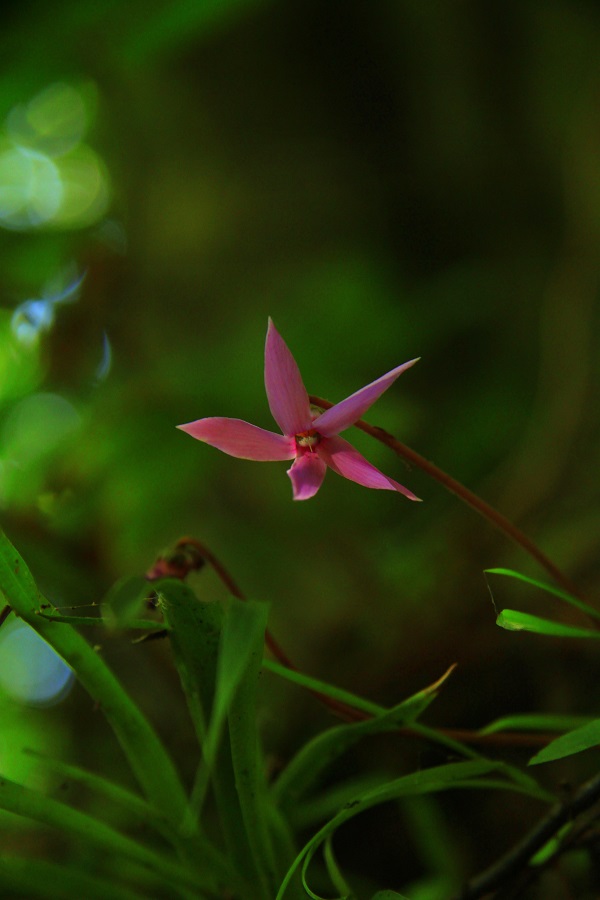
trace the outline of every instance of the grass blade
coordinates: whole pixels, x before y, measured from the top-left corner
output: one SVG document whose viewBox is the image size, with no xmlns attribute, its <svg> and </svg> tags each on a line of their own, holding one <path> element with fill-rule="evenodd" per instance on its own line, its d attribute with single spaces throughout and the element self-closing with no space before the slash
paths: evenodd
<svg viewBox="0 0 600 900">
<path fill-rule="evenodd" d="M 556 760 L 579 753 L 583 751 L 600 745 L 600 719 L 595 719 L 555 739 L 539 752 L 529 761 L 529 765 L 535 765 Z"/>
<path fill-rule="evenodd" d="M 545 636 L 582 639 L 600 639 L 600 631 L 566 625 L 534 615 L 511 609 L 504 609 L 498 616 L 496 620 L 497 625 L 509 631 L 526 631 Z"/>
<path fill-rule="evenodd" d="M 547 583 L 524 575 L 516 571 L 510 569 L 499 567 L 484 570 L 486 574 L 495 574 L 513 578 L 527 584 L 538 588 L 545 592 L 561 599 L 570 605 L 596 619 L 600 619 L 600 612 L 583 601 L 564 590 Z"/>
</svg>

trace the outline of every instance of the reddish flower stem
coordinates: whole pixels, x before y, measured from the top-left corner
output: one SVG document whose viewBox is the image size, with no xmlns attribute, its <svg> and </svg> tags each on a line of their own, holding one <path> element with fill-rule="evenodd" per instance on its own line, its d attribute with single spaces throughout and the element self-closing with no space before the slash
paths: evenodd
<svg viewBox="0 0 600 900">
<path fill-rule="evenodd" d="M 204 544 L 192 537 L 184 537 L 178 541 L 176 546 L 193 546 L 199 554 L 213 569 L 232 595 L 242 601 L 246 601 L 246 597 L 231 575 L 218 559 Z M 364 714 L 350 706 L 325 695 L 317 691 L 310 692 L 337 715 L 348 721 L 355 721 L 365 718 Z M 273 636 L 271 632 L 267 629 L 265 633 L 265 643 L 272 655 L 285 667 L 294 671 L 299 671 Z"/>
<path fill-rule="evenodd" d="M 526 747 L 544 746 L 557 735 L 502 732 L 485 734 L 462 729 L 438 728 L 439 732 L 454 740 L 476 745 L 520 746 Z M 200 541 L 192 537 L 185 537 L 178 541 L 176 546 L 193 546 L 201 557 L 211 566 L 231 594 L 240 600 L 245 601 L 246 597 L 229 572 L 213 553 Z M 317 691 L 311 690 L 311 694 L 336 715 L 346 721 L 351 722 L 363 721 L 369 718 L 368 713 L 336 700 Z M 289 658 L 268 629 L 265 634 L 265 642 L 272 655 L 284 666 L 294 671 L 300 671 Z M 398 733 L 412 737 L 416 736 L 410 727 L 398 728 Z"/>
<path fill-rule="evenodd" d="M 543 567 L 563 589 L 579 599 L 585 599 L 578 588 L 543 552 L 540 548 L 507 518 L 466 487 L 412 449 L 405 445 L 381 428 L 369 424 L 363 420 L 358 420 L 354 425 L 390 448 L 399 456 L 423 471 L 453 493 L 523 549 Z M 324 409 L 332 408 L 333 404 L 322 398 L 310 396 L 310 402 Z"/>
</svg>

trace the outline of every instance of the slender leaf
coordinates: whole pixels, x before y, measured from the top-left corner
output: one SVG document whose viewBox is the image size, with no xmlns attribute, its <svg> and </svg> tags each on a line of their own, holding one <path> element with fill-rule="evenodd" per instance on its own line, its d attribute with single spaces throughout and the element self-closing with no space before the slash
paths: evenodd
<svg viewBox="0 0 600 900">
<path fill-rule="evenodd" d="M 320 734 L 304 745 L 283 771 L 273 788 L 273 793 L 282 808 L 293 809 L 301 798 L 315 785 L 329 766 L 353 745 L 365 736 L 394 730 L 414 721 L 425 709 L 435 696 L 440 685 L 450 673 L 451 668 L 441 679 L 392 708 L 387 709 L 370 704 L 371 710 L 376 709 L 376 713 L 370 713 L 372 717 L 360 722 L 336 726 Z M 318 691 L 324 693 L 328 690 L 331 697 L 331 687 L 321 682 L 316 682 Z M 352 698 L 352 705 L 357 706 L 355 696 L 343 691 L 347 698 Z"/>
<path fill-rule="evenodd" d="M 184 888 L 215 888 L 215 879 L 207 866 L 202 874 L 198 871 L 193 872 L 164 856 L 155 849 L 149 849 L 89 815 L 74 809 L 50 797 L 4 778 L 0 778 L 0 808 L 59 829 L 64 834 L 69 834 L 101 851 L 117 857 L 124 857 L 139 863 L 160 877 L 164 884 L 174 883 Z"/>
<path fill-rule="evenodd" d="M 564 732 L 588 723 L 591 717 L 562 715 L 527 713 L 503 717 L 495 720 L 479 730 L 479 734 L 491 734 L 506 731 L 551 731 Z"/>
<path fill-rule="evenodd" d="M 102 710 L 122 746 L 133 772 L 151 803 L 175 823 L 183 821 L 187 807 L 187 799 L 173 763 L 156 734 L 137 706 L 133 703 L 121 685 L 96 651 L 69 625 L 49 621 L 36 614 L 44 602 L 26 564 L 4 534 L 0 532 L 0 589 L 13 610 L 41 636 L 76 673 L 81 683 Z"/>
<path fill-rule="evenodd" d="M 213 881 L 224 875 L 222 858 L 205 837 L 200 837 L 197 826 L 189 821 L 189 808 L 186 795 L 172 761 L 155 732 L 135 703 L 130 698 L 101 657 L 74 628 L 67 624 L 48 621 L 37 614 L 44 601 L 26 564 L 4 534 L 0 531 L 0 590 L 14 611 L 36 631 L 75 672 L 80 682 L 101 709 L 118 740 L 134 774 L 151 805 L 170 821 L 171 827 L 164 832 L 172 837 L 172 843 L 194 868 L 198 866 L 210 872 Z M 185 834 L 180 830 L 185 823 Z"/>
<path fill-rule="evenodd" d="M 244 602 L 231 598 L 227 602 L 221 638 L 221 649 L 218 668 L 217 690 L 213 716 L 227 715 L 232 759 L 236 786 L 243 818 L 258 877 L 262 883 L 265 897 L 274 897 L 278 881 L 276 874 L 277 867 L 268 826 L 269 817 L 266 807 L 273 802 L 267 792 L 264 777 L 264 765 L 258 744 L 256 698 L 258 681 L 263 655 L 265 630 L 267 625 L 268 608 L 264 603 Z M 280 866 L 280 875 L 284 874 L 291 859 L 285 859 Z"/>
<path fill-rule="evenodd" d="M 527 631 L 546 636 L 583 639 L 600 639 L 600 631 L 566 625 L 530 614 L 510 609 L 504 609 L 496 619 L 496 624 L 509 631 Z"/>
<path fill-rule="evenodd" d="M 64 865 L 40 859 L 27 859 L 3 856 L 0 860 L 0 888 L 4 897 L 15 896 L 44 900 L 107 900 L 140 900 L 140 894 L 117 884 L 113 879 L 110 880 L 78 870 L 72 864 Z"/>
<path fill-rule="evenodd" d="M 538 588 L 545 592 L 557 597 L 579 610 L 596 619 L 600 619 L 600 612 L 593 607 L 578 598 L 555 586 L 539 580 L 531 578 L 513 570 L 504 568 L 493 568 L 484 570 L 488 574 L 495 574 L 510 577 Z"/>
<path fill-rule="evenodd" d="M 166 579 L 154 585 L 159 595 L 159 602 L 171 631 L 170 636 L 175 661 L 201 748 L 205 747 L 211 719 L 216 708 L 217 674 L 224 614 L 222 604 L 201 602 L 186 584 L 174 579 Z M 195 813 L 199 814 L 199 803 L 203 798 L 207 777 L 211 779 L 223 832 L 236 881 L 236 893 L 245 898 L 262 898 L 266 896 L 257 877 L 255 861 L 246 830 L 236 783 L 229 738 L 227 733 L 211 758 L 202 761 L 194 791 Z"/>
<path fill-rule="evenodd" d="M 184 855 L 187 848 L 179 833 L 161 813 L 139 796 L 104 777 L 88 771 L 78 766 L 54 759 L 36 751 L 25 749 L 25 753 L 38 759 L 49 769 L 65 778 L 81 784 L 114 805 L 121 811 L 127 813 L 136 824 L 152 827 Z M 223 876 L 227 873 L 226 860 L 222 858 L 211 844 L 198 835 L 194 843 L 194 851 Z"/>
<path fill-rule="evenodd" d="M 83 785 L 90 790 L 99 795 L 130 815 L 135 821 L 149 825 L 155 825 L 160 832 L 170 827 L 168 821 L 158 811 L 142 798 L 123 787 L 101 776 L 74 765 L 47 756 L 37 751 L 25 749 L 25 754 L 36 758 L 48 769 L 66 779 Z"/>
<path fill-rule="evenodd" d="M 286 811 L 289 820 L 296 831 L 307 830 L 335 815 L 343 806 L 358 795 L 374 788 L 389 780 L 394 776 L 389 773 L 368 773 L 345 781 L 326 785 L 322 791 L 311 793 L 308 797 Z"/>
<path fill-rule="evenodd" d="M 324 846 L 324 858 L 328 874 L 336 890 L 338 890 L 343 897 L 351 897 L 352 890 L 346 881 L 340 869 L 334 854 L 332 843 L 332 835 L 329 835 L 325 841 Z"/>
<path fill-rule="evenodd" d="M 266 659 L 262 662 L 264 668 L 285 679 L 301 686 L 308 690 L 315 691 L 358 710 L 362 710 L 370 715 L 378 715 L 385 712 L 385 708 L 349 692 L 295 670 L 282 665 L 272 660 Z"/>
<path fill-rule="evenodd" d="M 464 787 L 482 787 L 486 785 L 486 781 L 477 781 L 478 777 L 491 772 L 506 771 L 503 763 L 481 759 L 449 764 L 417 772 L 391 781 L 351 801 L 310 839 L 297 856 L 281 884 L 276 900 L 282 900 L 298 867 L 302 866 L 306 856 L 312 856 L 321 843 L 347 821 L 369 808 L 399 797 Z M 512 789 L 508 782 L 488 782 L 487 786 L 495 786 Z"/>
<path fill-rule="evenodd" d="M 600 745 L 600 719 L 595 719 L 555 739 L 540 751 L 529 761 L 529 765 L 535 765 L 556 760 L 579 753 L 583 751 Z"/>
<path fill-rule="evenodd" d="M 391 890 L 384 890 L 376 893 L 370 900 L 410 900 L 406 896 Z"/>
</svg>

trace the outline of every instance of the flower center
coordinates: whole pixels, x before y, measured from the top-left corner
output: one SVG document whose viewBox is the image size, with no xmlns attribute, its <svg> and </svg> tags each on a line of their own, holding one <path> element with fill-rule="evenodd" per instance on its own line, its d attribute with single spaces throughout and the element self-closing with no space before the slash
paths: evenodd
<svg viewBox="0 0 600 900">
<path fill-rule="evenodd" d="M 295 436 L 296 443 L 298 447 L 308 448 L 312 452 L 321 439 L 321 436 L 316 431 L 310 430 L 296 435 Z"/>
</svg>

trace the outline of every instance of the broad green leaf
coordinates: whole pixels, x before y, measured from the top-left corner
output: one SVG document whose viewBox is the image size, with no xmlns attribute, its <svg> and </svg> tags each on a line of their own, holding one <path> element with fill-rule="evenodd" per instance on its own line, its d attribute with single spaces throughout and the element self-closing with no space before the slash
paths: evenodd
<svg viewBox="0 0 600 900">
<path fill-rule="evenodd" d="M 201 602 L 187 585 L 177 579 L 166 579 L 153 584 L 159 596 L 159 605 L 164 615 L 167 626 L 171 630 L 170 639 L 175 660 L 193 722 L 200 744 L 204 744 L 214 701 L 219 642 L 222 624 L 223 612 L 221 604 Z"/>
<path fill-rule="evenodd" d="M 600 639 L 600 631 L 566 625 L 530 614 L 510 609 L 504 609 L 496 619 L 496 624 L 507 630 L 514 631 L 526 631 L 546 636 L 583 639 Z"/>
<path fill-rule="evenodd" d="M 256 696 L 263 656 L 265 631 L 267 626 L 268 607 L 264 604 L 249 601 L 243 602 L 232 597 L 227 600 L 221 636 L 220 651 L 217 669 L 217 688 L 209 734 L 210 738 L 215 720 L 217 731 L 221 730 L 221 723 L 227 716 L 229 737 L 236 789 L 246 833 L 255 864 L 256 876 L 262 886 L 265 897 L 272 898 L 280 879 L 289 864 L 289 859 L 282 862 L 278 873 L 268 826 L 269 816 L 266 807 L 272 800 L 267 792 L 264 777 L 265 765 L 259 749 Z"/>
<path fill-rule="evenodd" d="M 558 737 L 541 750 L 529 761 L 529 766 L 561 759 L 600 745 L 600 719 L 596 719 L 586 724 Z"/>
<path fill-rule="evenodd" d="M 416 772 L 389 782 L 351 801 L 310 839 L 297 856 L 281 884 L 276 900 L 283 900 L 288 887 L 297 869 L 302 866 L 306 857 L 311 857 L 319 846 L 343 824 L 360 813 L 372 807 L 399 797 L 467 787 L 496 787 L 504 789 L 517 789 L 508 782 L 483 780 L 481 776 L 491 772 L 506 772 L 504 763 L 481 759 L 444 765 Z"/>
<path fill-rule="evenodd" d="M 224 701 L 217 699 L 217 685 L 224 615 L 221 603 L 201 602 L 187 585 L 176 579 L 166 579 L 154 584 L 159 596 L 159 603 L 170 631 L 170 638 L 175 661 L 201 748 L 204 752 L 213 714 L 224 704 L 232 683 L 225 678 Z M 252 900 L 268 896 L 262 890 L 254 856 L 245 824 L 236 779 L 229 736 L 227 731 L 214 750 L 210 747 L 208 759 L 202 758 L 194 788 L 193 799 L 194 814 L 199 815 L 209 777 L 212 784 L 228 853 L 237 879 L 236 894 Z"/>
<path fill-rule="evenodd" d="M 14 611 L 42 637 L 75 672 L 81 683 L 103 712 L 121 744 L 133 772 L 151 803 L 177 825 L 181 822 L 187 811 L 187 799 L 173 763 L 156 734 L 137 706 L 130 698 L 98 653 L 70 625 L 50 621 L 36 614 L 44 602 L 25 562 L 3 533 L 0 532 L 0 590 Z"/>
<path fill-rule="evenodd" d="M 546 714 L 527 713 L 503 717 L 493 721 L 479 730 L 479 734 L 491 734 L 506 731 L 553 731 L 562 732 L 576 728 L 589 722 L 590 717 Z"/>
<path fill-rule="evenodd" d="M 137 619 L 152 588 L 143 576 L 129 576 L 121 579 L 114 584 L 107 594 L 102 602 L 102 610 L 109 627 L 116 629 L 122 629 L 132 627 L 131 622 Z"/>
<path fill-rule="evenodd" d="M 257 678 L 261 666 L 268 609 L 265 604 L 239 601 L 232 597 L 228 600 L 222 627 L 217 665 L 215 697 L 210 724 L 205 747 L 205 758 L 210 759 L 214 752 L 233 698 L 244 680 L 249 677 Z M 257 647 L 260 654 L 256 661 Z M 254 673 L 248 674 L 251 667 Z"/>
<path fill-rule="evenodd" d="M 363 721 L 337 726 L 319 734 L 301 748 L 284 770 L 272 789 L 278 803 L 285 809 L 293 809 L 301 797 L 307 794 L 330 765 L 354 744 L 365 736 L 394 730 L 408 723 L 412 723 L 420 715 L 433 699 L 439 687 L 453 669 L 449 669 L 441 679 L 390 709 L 368 704 L 371 717 Z M 310 678 L 311 688 L 333 697 L 331 686 Z M 340 693 L 344 696 L 344 702 L 359 708 L 362 701 L 347 692 L 339 692 L 336 688 L 336 699 L 341 699 Z"/>
<path fill-rule="evenodd" d="M 545 592 L 557 597 L 588 615 L 600 620 L 600 612 L 593 607 L 569 593 L 555 586 L 539 580 L 531 578 L 513 570 L 504 568 L 493 568 L 484 570 L 488 574 L 493 574 L 507 576 L 538 588 Z"/>
</svg>

